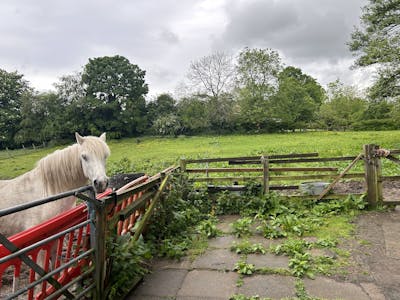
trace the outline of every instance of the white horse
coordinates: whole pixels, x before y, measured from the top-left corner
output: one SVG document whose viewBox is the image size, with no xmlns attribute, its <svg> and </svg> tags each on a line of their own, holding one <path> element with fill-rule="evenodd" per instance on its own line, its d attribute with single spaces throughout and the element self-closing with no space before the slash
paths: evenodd
<svg viewBox="0 0 400 300">
<path fill-rule="evenodd" d="M 107 188 L 108 182 L 105 164 L 110 152 L 109 148 L 106 143 L 106 134 L 104 133 L 99 137 L 90 136 L 82 137 L 77 133 L 75 134 L 77 143 L 61 150 L 58 150 L 39 160 L 36 167 L 30 171 L 14 179 L 0 181 L 0 209 L 3 209 L 71 190 L 85 185 L 90 181 L 97 193 L 103 192 Z M 75 197 L 69 197 L 6 216 L 0 218 L 0 232 L 5 235 L 9 236 L 27 229 L 63 212 L 73 207 L 76 201 Z"/>
</svg>

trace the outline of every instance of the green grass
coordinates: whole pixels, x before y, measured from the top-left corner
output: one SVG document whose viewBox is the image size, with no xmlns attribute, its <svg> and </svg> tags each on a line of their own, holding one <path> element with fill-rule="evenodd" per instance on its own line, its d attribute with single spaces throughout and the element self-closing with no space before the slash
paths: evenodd
<svg viewBox="0 0 400 300">
<path fill-rule="evenodd" d="M 177 164 L 180 158 L 195 158 L 241 156 L 267 154 L 275 154 L 317 152 L 323 157 L 347 155 L 356 155 L 361 152 L 364 144 L 378 144 L 386 148 L 395 149 L 400 147 L 400 131 L 382 131 L 380 132 L 314 132 L 271 134 L 213 136 L 166 138 L 149 137 L 107 141 L 112 153 L 109 159 L 109 165 L 117 162 L 124 158 L 128 158 L 132 163 L 136 172 L 145 172 L 151 174 L 173 164 Z M 26 150 L 21 154 L 22 150 L 10 151 L 0 151 L 0 179 L 12 178 L 26 172 L 34 167 L 36 161 L 47 154 L 62 147 L 33 150 Z"/>
</svg>

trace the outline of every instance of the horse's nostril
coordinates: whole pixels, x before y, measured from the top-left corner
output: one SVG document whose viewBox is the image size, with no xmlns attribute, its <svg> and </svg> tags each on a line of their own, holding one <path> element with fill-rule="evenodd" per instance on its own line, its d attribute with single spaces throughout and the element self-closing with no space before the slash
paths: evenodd
<svg viewBox="0 0 400 300">
<path fill-rule="evenodd" d="M 98 180 L 96 178 L 93 182 L 96 187 L 98 184 Z"/>
</svg>

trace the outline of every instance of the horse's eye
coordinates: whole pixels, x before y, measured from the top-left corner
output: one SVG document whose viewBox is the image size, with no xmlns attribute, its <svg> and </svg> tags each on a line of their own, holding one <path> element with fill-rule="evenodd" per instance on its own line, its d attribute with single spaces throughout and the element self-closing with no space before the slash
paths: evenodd
<svg viewBox="0 0 400 300">
<path fill-rule="evenodd" d="M 87 155 L 83 154 L 81 156 L 84 161 L 87 161 L 88 159 Z"/>
</svg>

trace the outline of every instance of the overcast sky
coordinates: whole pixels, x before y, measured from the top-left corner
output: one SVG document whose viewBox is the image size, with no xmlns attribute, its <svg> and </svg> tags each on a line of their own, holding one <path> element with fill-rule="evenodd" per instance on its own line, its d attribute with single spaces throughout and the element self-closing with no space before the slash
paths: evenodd
<svg viewBox="0 0 400 300">
<path fill-rule="evenodd" d="M 367 0 L 161 0 L 34 0 L 0 0 L 0 68 L 10 72 L 15 70 L 24 75 L 34 88 L 41 91 L 51 89 L 60 76 L 80 71 L 90 58 L 103 56 L 122 55 L 146 71 L 146 77 L 151 95 L 166 92 L 174 92 L 187 73 L 190 62 L 217 51 L 222 51 L 236 56 L 244 47 L 271 48 L 278 51 L 285 65 L 300 67 L 303 71 L 317 79 L 323 86 L 337 79 L 363 88 L 370 83 L 371 75 L 363 70 L 349 70 L 354 60 L 346 45 L 354 26 L 358 25 L 362 7 L 366 4 Z"/>
</svg>

